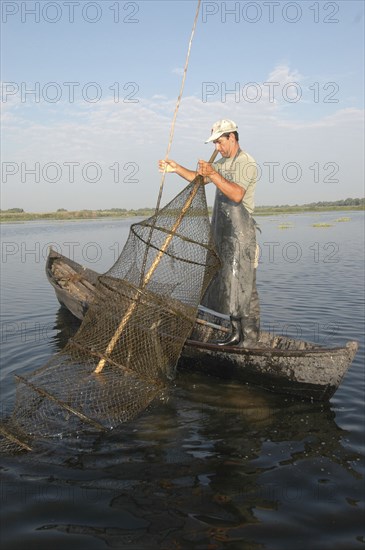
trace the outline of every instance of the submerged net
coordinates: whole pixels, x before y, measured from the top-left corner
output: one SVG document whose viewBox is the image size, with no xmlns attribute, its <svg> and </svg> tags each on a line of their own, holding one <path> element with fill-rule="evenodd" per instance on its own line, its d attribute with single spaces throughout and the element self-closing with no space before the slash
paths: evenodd
<svg viewBox="0 0 365 550">
<path fill-rule="evenodd" d="M 0 423 L 0 451 L 30 450 L 39 438 L 79 434 L 88 430 L 109 430 L 134 417 L 143 410 L 164 390 L 169 380 L 174 378 L 177 362 L 186 339 L 193 328 L 201 298 L 219 265 L 211 235 L 204 188 L 197 179 L 151 218 L 131 226 L 128 239 L 118 259 L 109 271 L 99 277 L 93 301 L 75 337 L 44 366 L 25 376 L 16 376 L 17 387 L 15 405 L 12 414 Z"/>
</svg>

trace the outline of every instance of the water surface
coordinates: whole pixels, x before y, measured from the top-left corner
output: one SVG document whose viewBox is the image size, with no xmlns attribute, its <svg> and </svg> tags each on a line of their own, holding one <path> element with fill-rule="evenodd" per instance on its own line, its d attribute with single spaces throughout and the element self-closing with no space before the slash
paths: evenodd
<svg viewBox="0 0 365 550">
<path fill-rule="evenodd" d="M 364 548 L 363 508 L 364 472 L 364 214 L 357 212 L 258 217 L 262 232 L 259 236 L 261 254 L 258 277 L 263 329 L 280 334 L 287 334 L 328 346 L 342 345 L 351 338 L 360 341 L 360 349 L 339 390 L 328 403 L 311 403 L 272 394 L 234 381 L 223 381 L 195 374 L 180 373 L 169 391 L 136 419 L 105 436 L 94 434 L 79 440 L 54 438 L 41 452 L 1 457 L 1 542 L 4 549 L 50 550 L 71 547 L 83 550 L 115 548 L 148 549 L 221 549 L 323 550 Z M 12 410 L 15 393 L 14 374 L 24 374 L 39 367 L 64 346 L 79 325 L 60 307 L 43 271 L 49 244 L 64 254 L 102 273 L 116 261 L 135 219 L 64 222 L 34 222 L 2 225 L 1 290 L 1 393 L 3 413 Z M 329 223 L 330 227 L 312 227 L 317 222 Z M 351 218 L 346 222 L 335 221 L 344 216 Z"/>
</svg>

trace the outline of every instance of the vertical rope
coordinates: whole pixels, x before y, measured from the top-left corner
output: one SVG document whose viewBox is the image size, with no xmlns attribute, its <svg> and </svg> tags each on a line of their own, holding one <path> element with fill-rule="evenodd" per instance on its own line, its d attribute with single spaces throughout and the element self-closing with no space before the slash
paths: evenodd
<svg viewBox="0 0 365 550">
<path fill-rule="evenodd" d="M 169 139 L 165 159 L 168 159 L 173 139 L 175 129 L 175 125 L 178 111 L 182 98 L 190 56 L 192 44 L 199 14 L 200 8 L 201 0 L 198 0 L 197 7 L 190 38 L 188 48 L 182 79 L 179 95 L 176 104 L 171 126 Z M 160 185 L 158 196 L 148 239 L 144 259 L 142 265 L 140 283 L 142 283 L 146 266 L 147 254 L 153 231 L 156 218 L 159 211 L 166 174 L 167 173 L 163 172 Z"/>
<path fill-rule="evenodd" d="M 190 57 L 191 49 L 196 27 L 200 9 L 201 0 L 198 0 L 198 3 L 195 17 L 191 34 L 183 73 L 181 86 L 179 95 L 176 104 L 172 122 L 170 132 L 169 140 L 166 153 L 165 159 L 168 159 L 173 139 L 174 134 L 177 115 L 180 105 L 183 93 L 189 61 Z M 159 208 L 166 174 L 165 171 L 162 175 L 159 193 L 156 208 L 156 212 Z"/>
<path fill-rule="evenodd" d="M 192 43 L 194 36 L 198 17 L 199 13 L 201 0 L 198 0 L 198 4 L 196 13 L 191 34 L 190 40 L 189 42 L 187 55 L 184 68 L 181 86 L 180 92 L 177 101 L 174 113 L 171 127 L 169 140 L 166 154 L 166 158 L 168 158 L 172 143 L 177 115 L 178 110 L 180 105 L 183 93 L 187 71 L 189 63 L 190 56 Z"/>
</svg>

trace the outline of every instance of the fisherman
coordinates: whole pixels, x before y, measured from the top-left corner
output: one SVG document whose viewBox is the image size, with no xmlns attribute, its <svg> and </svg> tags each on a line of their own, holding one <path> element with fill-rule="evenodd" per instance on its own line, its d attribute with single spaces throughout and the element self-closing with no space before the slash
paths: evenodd
<svg viewBox="0 0 365 550">
<path fill-rule="evenodd" d="M 207 183 L 211 182 L 217 187 L 211 223 L 214 241 L 222 266 L 211 282 L 203 298 L 202 305 L 208 308 L 227 315 L 231 317 L 232 331 L 226 339 L 216 343 L 220 345 L 231 345 L 245 347 L 255 346 L 259 338 L 260 316 L 259 300 L 256 285 L 257 251 L 255 222 L 252 216 L 254 209 L 254 197 L 257 174 L 256 163 L 251 156 L 240 148 L 237 124 L 231 120 L 225 119 L 215 122 L 206 143 L 213 143 L 222 157 L 212 164 L 199 159 L 197 172 L 187 169 L 172 160 L 159 160 L 159 171 L 175 173 L 188 181 L 192 181 L 198 174 L 202 175 Z"/>
</svg>

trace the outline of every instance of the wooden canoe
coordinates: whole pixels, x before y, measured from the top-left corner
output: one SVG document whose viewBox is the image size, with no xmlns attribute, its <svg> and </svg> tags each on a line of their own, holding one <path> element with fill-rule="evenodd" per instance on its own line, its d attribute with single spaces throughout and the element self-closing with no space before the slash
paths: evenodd
<svg viewBox="0 0 365 550">
<path fill-rule="evenodd" d="M 232 346 L 220 347 L 213 342 L 225 337 L 229 331 L 229 317 L 199 306 L 198 318 L 190 337 L 186 342 L 178 364 L 178 369 L 186 369 L 198 371 L 221 378 L 238 380 L 261 387 L 267 390 L 311 400 L 328 400 L 336 391 L 349 368 L 359 347 L 357 341 L 349 341 L 342 347 L 328 348 L 304 341 L 262 332 L 257 346 L 248 349 Z M 99 274 L 83 266 L 51 249 L 46 262 L 46 275 L 55 292 L 59 303 L 70 311 L 75 317 L 82 320 L 95 294 L 95 287 Z"/>
</svg>

